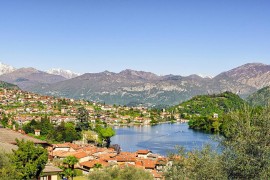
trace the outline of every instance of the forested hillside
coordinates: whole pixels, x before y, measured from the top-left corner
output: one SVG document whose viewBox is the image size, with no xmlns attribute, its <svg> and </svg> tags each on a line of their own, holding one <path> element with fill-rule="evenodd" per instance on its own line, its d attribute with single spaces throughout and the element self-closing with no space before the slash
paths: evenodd
<svg viewBox="0 0 270 180">
<path fill-rule="evenodd" d="M 266 86 L 268 87 L 265 87 L 259 90 L 248 97 L 247 100 L 251 105 L 256 106 L 264 106 L 269 105 L 270 101 L 270 86 Z"/>
<path fill-rule="evenodd" d="M 222 119 L 225 114 L 231 111 L 237 110 L 244 106 L 247 103 L 237 95 L 230 92 L 225 92 L 220 94 L 206 95 L 202 95 L 196 96 L 189 100 L 184 102 L 177 106 L 175 106 L 169 111 L 174 111 L 180 113 L 181 117 L 182 118 L 190 120 L 189 123 L 190 128 L 197 129 L 214 132 L 220 132 L 222 128 Z"/>
</svg>

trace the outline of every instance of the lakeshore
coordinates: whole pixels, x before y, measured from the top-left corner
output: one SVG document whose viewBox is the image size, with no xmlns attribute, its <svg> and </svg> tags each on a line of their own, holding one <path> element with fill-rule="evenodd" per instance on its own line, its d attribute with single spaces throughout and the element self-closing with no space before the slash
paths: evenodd
<svg viewBox="0 0 270 180">
<path fill-rule="evenodd" d="M 201 149 L 204 145 L 209 144 L 215 148 L 218 144 L 213 139 L 216 135 L 204 133 L 202 132 L 193 130 L 188 127 L 187 123 L 175 122 L 177 123 L 164 123 L 153 126 L 148 125 L 142 126 L 115 126 L 114 128 L 116 132 L 115 136 L 111 138 L 111 144 L 119 144 L 122 150 L 125 151 L 134 152 L 139 149 L 148 149 L 156 153 L 163 155 L 168 155 L 169 152 L 175 152 L 175 146 L 183 146 L 188 150 Z"/>
</svg>

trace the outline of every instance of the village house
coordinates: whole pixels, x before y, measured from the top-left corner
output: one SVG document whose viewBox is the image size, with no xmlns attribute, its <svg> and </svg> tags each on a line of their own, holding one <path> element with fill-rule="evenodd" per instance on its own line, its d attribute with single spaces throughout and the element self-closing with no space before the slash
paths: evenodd
<svg viewBox="0 0 270 180">
<path fill-rule="evenodd" d="M 99 166 L 103 167 L 107 167 L 109 164 L 109 163 L 102 160 L 100 160 L 96 159 L 96 160 L 89 161 L 81 163 L 80 164 L 81 168 L 80 168 L 83 172 L 83 174 L 88 174 L 91 170 L 92 172 L 94 168 Z"/>
<path fill-rule="evenodd" d="M 153 152 L 149 150 L 138 150 L 137 153 L 137 157 L 146 159 L 148 155 L 149 155 Z"/>
<path fill-rule="evenodd" d="M 62 171 L 63 173 L 63 170 L 59 168 L 54 166 L 51 164 L 47 164 L 43 170 L 40 177 L 39 176 L 38 180 L 57 180 L 61 177 L 59 175 Z"/>
</svg>

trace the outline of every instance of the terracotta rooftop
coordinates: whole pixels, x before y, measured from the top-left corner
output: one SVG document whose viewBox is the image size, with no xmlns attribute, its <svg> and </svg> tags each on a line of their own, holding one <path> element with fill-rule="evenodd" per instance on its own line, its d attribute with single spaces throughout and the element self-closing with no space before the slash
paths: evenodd
<svg viewBox="0 0 270 180">
<path fill-rule="evenodd" d="M 79 145 L 71 143 L 67 143 L 69 146 L 70 147 L 74 149 L 75 150 L 81 149 L 81 147 Z"/>
<path fill-rule="evenodd" d="M 78 159 L 80 159 L 88 156 L 89 155 L 85 152 L 78 152 L 72 155 L 74 156 Z"/>
<path fill-rule="evenodd" d="M 119 162 L 135 162 L 136 160 L 136 153 L 126 152 L 121 152 L 121 153 L 114 157 L 113 159 L 114 159 Z"/>
<path fill-rule="evenodd" d="M 92 168 L 97 164 L 101 164 L 102 166 L 106 166 L 110 165 L 106 162 L 101 160 L 91 160 L 93 161 L 89 161 L 85 162 L 79 164 L 82 166 L 86 166 L 84 167 Z"/>
<path fill-rule="evenodd" d="M 142 161 L 141 159 L 143 166 L 147 169 L 155 169 L 156 163 L 156 161 L 147 159 L 143 159 Z"/>
<path fill-rule="evenodd" d="M 71 148 L 66 144 L 53 144 L 54 148 Z"/>
<path fill-rule="evenodd" d="M 99 159 L 106 161 L 112 160 L 113 156 L 114 158 L 116 154 L 114 153 L 110 153 L 106 154 L 103 154 L 99 155 Z"/>
<path fill-rule="evenodd" d="M 139 150 L 138 149 L 137 154 L 141 154 L 145 155 L 151 152 L 150 150 Z"/>
<path fill-rule="evenodd" d="M 116 156 L 114 159 L 119 162 L 135 162 L 136 160 L 136 158 L 134 157 L 127 156 L 121 155 L 120 156 Z"/>
<path fill-rule="evenodd" d="M 59 150 L 57 151 L 52 152 L 52 156 L 56 156 L 62 158 L 69 156 L 73 156 L 76 152 L 72 152 Z"/>
<path fill-rule="evenodd" d="M 67 142 L 69 143 L 56 144 L 52 145 L 55 147 L 62 148 L 71 148 L 75 150 L 81 149 L 81 147 L 79 145 L 71 143 Z"/>
</svg>

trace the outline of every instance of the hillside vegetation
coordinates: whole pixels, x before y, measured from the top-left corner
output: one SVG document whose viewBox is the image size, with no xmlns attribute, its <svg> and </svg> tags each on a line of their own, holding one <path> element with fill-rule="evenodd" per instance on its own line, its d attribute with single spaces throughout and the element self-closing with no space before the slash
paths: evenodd
<svg viewBox="0 0 270 180">
<path fill-rule="evenodd" d="M 202 95 L 196 96 L 189 100 L 184 102 L 179 105 L 172 108 L 171 110 L 179 113 L 182 118 L 190 120 L 189 123 L 190 128 L 203 130 L 213 132 L 218 132 L 222 130 L 222 119 L 225 114 L 231 111 L 237 110 L 244 106 L 247 103 L 237 95 L 230 92 L 225 92 L 220 94 L 206 95 Z"/>
<path fill-rule="evenodd" d="M 251 95 L 247 98 L 248 103 L 252 105 L 253 106 L 265 106 L 269 105 L 270 101 L 270 86 L 266 86 L 268 87 L 265 87 L 259 90 Z"/>
<path fill-rule="evenodd" d="M 270 177 L 270 133 L 270 107 L 265 107 L 260 109 L 252 107 L 253 108 L 247 107 L 229 113 L 224 116 L 224 123 L 227 123 L 224 127 L 224 134 L 226 138 L 219 139 L 220 144 L 222 147 L 222 152 L 218 152 L 207 145 L 203 150 L 194 150 L 189 152 L 182 148 L 178 149 L 178 154 L 172 154 L 173 164 L 165 173 L 166 179 L 174 180 L 179 179 L 219 179 L 223 180 L 230 179 L 228 180 L 237 179 L 241 180 L 248 179 L 269 179 Z"/>
<path fill-rule="evenodd" d="M 0 81 L 0 88 L 13 89 L 18 89 L 20 88 L 16 85 L 2 81 Z"/>
</svg>

